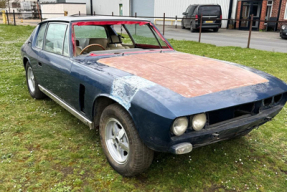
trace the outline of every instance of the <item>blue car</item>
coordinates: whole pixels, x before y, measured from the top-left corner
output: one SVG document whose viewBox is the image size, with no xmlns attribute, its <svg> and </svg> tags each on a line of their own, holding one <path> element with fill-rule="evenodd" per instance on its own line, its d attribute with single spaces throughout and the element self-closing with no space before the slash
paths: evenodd
<svg viewBox="0 0 287 192">
<path fill-rule="evenodd" d="M 32 98 L 41 99 L 48 96 L 79 119 L 91 129 L 99 129 L 102 147 L 109 163 L 117 172 L 124 176 L 133 176 L 146 170 L 152 162 L 154 151 L 181 154 L 189 153 L 195 148 L 232 138 L 243 136 L 259 126 L 271 120 L 285 105 L 287 98 L 287 85 L 277 78 L 263 72 L 237 64 L 175 51 L 170 44 L 153 24 L 148 20 L 136 18 L 116 17 L 80 17 L 70 16 L 45 20 L 38 25 L 22 47 L 21 52 L 26 73 L 27 87 Z"/>
</svg>

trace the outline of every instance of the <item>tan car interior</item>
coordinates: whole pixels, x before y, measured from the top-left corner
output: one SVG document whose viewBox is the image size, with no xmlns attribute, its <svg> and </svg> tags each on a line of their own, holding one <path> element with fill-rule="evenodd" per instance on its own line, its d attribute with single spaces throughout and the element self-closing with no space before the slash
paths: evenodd
<svg viewBox="0 0 287 192">
<path fill-rule="evenodd" d="M 76 54 L 77 56 L 80 55 L 81 51 L 86 47 L 89 45 L 95 44 L 102 45 L 100 46 L 91 46 L 84 51 L 86 53 L 88 53 L 94 51 L 106 50 L 123 49 L 130 49 L 131 47 L 132 46 L 123 45 L 120 41 L 118 36 L 114 35 L 113 35 L 108 38 L 92 38 L 88 39 L 88 44 L 86 39 L 84 42 L 83 40 L 76 40 Z"/>
</svg>

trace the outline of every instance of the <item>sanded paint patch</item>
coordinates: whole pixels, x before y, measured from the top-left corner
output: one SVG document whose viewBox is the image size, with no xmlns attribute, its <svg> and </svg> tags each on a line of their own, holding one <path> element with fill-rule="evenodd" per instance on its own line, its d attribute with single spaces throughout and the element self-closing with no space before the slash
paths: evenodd
<svg viewBox="0 0 287 192">
<path fill-rule="evenodd" d="M 137 76 L 123 76 L 125 77 L 116 78 L 113 82 L 111 93 L 112 97 L 115 99 L 127 109 L 129 109 L 131 105 L 132 104 L 130 104 L 133 98 L 139 90 L 148 87 L 150 87 L 155 85 L 156 84 L 152 82 Z"/>
<path fill-rule="evenodd" d="M 224 62 L 203 57 L 184 53 L 173 52 L 171 53 L 159 53 L 141 54 L 101 59 L 98 62 L 133 74 L 158 84 L 171 90 L 185 97 L 193 97 L 240 87 L 269 82 L 268 80 L 250 71 L 244 69 Z"/>
</svg>

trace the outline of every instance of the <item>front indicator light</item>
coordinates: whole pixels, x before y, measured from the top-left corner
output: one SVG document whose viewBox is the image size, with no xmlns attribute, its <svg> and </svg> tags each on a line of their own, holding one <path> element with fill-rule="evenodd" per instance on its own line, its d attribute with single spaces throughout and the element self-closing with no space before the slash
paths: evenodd
<svg viewBox="0 0 287 192">
<path fill-rule="evenodd" d="M 207 121 L 206 114 L 199 114 L 194 116 L 193 115 L 192 122 L 192 126 L 195 131 L 200 131 L 205 125 Z"/>
<path fill-rule="evenodd" d="M 175 120 L 173 123 L 172 128 L 172 132 L 175 134 L 173 135 L 179 136 L 183 134 L 186 130 L 188 126 L 188 119 L 185 117 L 181 117 L 176 119 Z"/>
</svg>

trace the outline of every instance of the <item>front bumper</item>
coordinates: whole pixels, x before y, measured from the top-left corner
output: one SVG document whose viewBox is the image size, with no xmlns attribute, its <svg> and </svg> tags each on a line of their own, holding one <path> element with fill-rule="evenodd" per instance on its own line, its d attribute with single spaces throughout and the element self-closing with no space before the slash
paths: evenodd
<svg viewBox="0 0 287 192">
<path fill-rule="evenodd" d="M 172 137 L 171 148 L 170 146 L 169 152 L 176 154 L 180 154 L 174 149 L 182 143 L 185 145 L 189 142 L 192 146 L 192 148 L 195 148 L 218 142 L 224 140 L 247 134 L 248 133 L 255 128 L 271 120 L 274 116 L 278 114 L 283 107 L 283 105 L 278 105 L 260 112 L 259 114 L 251 116 L 234 119 L 226 122 L 220 123 L 209 128 L 196 132 L 190 132 L 178 137 Z"/>
</svg>

